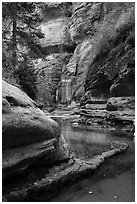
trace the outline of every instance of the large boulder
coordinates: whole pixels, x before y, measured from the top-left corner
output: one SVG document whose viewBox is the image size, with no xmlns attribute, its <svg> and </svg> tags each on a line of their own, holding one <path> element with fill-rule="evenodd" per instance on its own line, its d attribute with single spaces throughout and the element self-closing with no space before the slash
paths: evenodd
<svg viewBox="0 0 137 204">
<path fill-rule="evenodd" d="M 22 146 L 23 145 L 27 145 L 32 143 L 50 139 L 55 138 L 59 138 L 60 134 L 59 128 L 56 122 L 46 116 L 40 109 L 36 107 L 35 103 L 22 91 L 18 88 L 11 85 L 3 81 L 3 85 L 2 89 L 3 93 L 3 116 L 2 120 L 3 124 L 2 128 L 3 140 L 3 150 L 5 149 Z"/>
<path fill-rule="evenodd" d="M 39 166 L 41 162 L 42 163 L 50 165 L 58 161 L 69 160 L 70 156 L 69 149 L 67 144 L 62 135 L 61 136 L 59 127 L 57 123 L 46 115 L 45 113 L 40 110 L 32 99 L 28 97 L 29 96 L 18 88 L 3 81 L 2 85 L 3 97 L 3 102 L 2 100 L 3 106 L 2 128 L 3 160 L 3 176 L 4 178 L 9 175 L 13 173 L 21 171 L 21 169 L 25 169 L 29 166 L 35 163 L 39 158 Z"/>
</svg>

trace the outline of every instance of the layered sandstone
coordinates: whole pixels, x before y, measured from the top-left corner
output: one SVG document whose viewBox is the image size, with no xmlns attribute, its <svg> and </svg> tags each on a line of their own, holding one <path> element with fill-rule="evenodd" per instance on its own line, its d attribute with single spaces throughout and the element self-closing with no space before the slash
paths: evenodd
<svg viewBox="0 0 137 204">
<path fill-rule="evenodd" d="M 7 82 L 3 81 L 2 92 L 3 90 L 3 105 L 2 109 L 3 113 L 2 122 L 2 133 L 3 163 L 2 165 L 3 169 L 3 179 L 10 175 L 24 171 L 36 163 L 47 165 L 53 165 L 55 162 L 60 161 L 69 160 L 70 156 L 69 149 L 64 139 L 61 135 L 58 125 L 55 121 L 50 118 L 46 116 L 46 114 L 39 109 L 32 99 L 29 98 L 27 94 L 26 94 L 18 88 L 7 83 Z"/>
<path fill-rule="evenodd" d="M 56 102 L 56 92 L 58 85 L 60 81 L 63 68 L 68 62 L 75 48 L 75 44 L 71 39 L 70 31 L 69 27 L 70 21 L 69 12 L 71 5 L 71 3 L 63 2 L 65 3 L 46 2 L 41 14 L 43 18 L 43 20 L 40 26 L 40 28 L 43 34 L 44 34 L 44 38 L 41 39 L 41 45 L 43 48 L 43 52 L 45 53 L 45 57 L 44 59 L 40 59 L 37 64 L 38 76 L 38 100 L 40 104 L 43 104 L 44 108 L 48 106 L 54 106 Z"/>
<path fill-rule="evenodd" d="M 94 97 L 106 97 L 107 100 L 111 96 L 134 96 L 135 77 L 134 69 L 135 65 L 134 63 L 135 51 L 134 52 L 135 43 L 134 45 L 135 37 L 134 29 L 135 25 L 134 3 L 128 3 L 124 2 L 120 3 L 116 2 L 110 3 L 97 3 L 81 2 L 72 4 L 72 12 L 70 30 L 72 40 L 76 42 L 77 46 L 72 57 L 70 61 L 66 66 L 66 70 L 61 79 L 70 79 L 75 83 L 72 83 L 72 99 L 79 100 L 86 92 L 90 92 Z"/>
</svg>

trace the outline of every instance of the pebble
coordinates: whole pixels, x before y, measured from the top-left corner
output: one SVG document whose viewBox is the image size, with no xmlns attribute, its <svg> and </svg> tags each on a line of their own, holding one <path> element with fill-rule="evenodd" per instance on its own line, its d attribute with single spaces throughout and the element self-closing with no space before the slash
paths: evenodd
<svg viewBox="0 0 137 204">
<path fill-rule="evenodd" d="M 89 194 L 93 194 L 93 192 L 91 191 L 89 191 Z"/>
<path fill-rule="evenodd" d="M 118 196 L 114 196 L 115 200 L 117 197 Z"/>
</svg>

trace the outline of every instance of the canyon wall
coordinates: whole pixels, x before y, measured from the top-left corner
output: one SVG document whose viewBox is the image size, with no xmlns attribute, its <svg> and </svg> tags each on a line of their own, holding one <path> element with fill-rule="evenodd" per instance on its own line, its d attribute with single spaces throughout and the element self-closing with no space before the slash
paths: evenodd
<svg viewBox="0 0 137 204">
<path fill-rule="evenodd" d="M 43 10 L 43 21 L 40 27 L 46 37 L 40 41 L 45 51 L 46 56 L 45 59 L 41 59 L 38 64 L 39 75 L 38 80 L 39 102 L 46 104 L 64 103 L 68 103 L 74 100 L 78 102 L 88 96 L 107 99 L 113 96 L 134 96 L 135 86 L 135 16 L 135 4 L 128 2 L 68 2 L 56 3 L 46 3 L 45 10 Z M 49 95 L 51 95 L 51 100 L 48 102 Z"/>
<path fill-rule="evenodd" d="M 56 102 L 56 93 L 58 85 L 61 79 L 62 70 L 63 68 L 68 62 L 73 53 L 75 48 L 75 44 L 71 39 L 71 37 L 69 27 L 70 19 L 69 14 L 69 10 L 71 3 L 58 3 L 60 2 L 55 3 L 47 2 L 44 8 L 41 13 L 43 20 L 40 26 L 40 28 L 44 35 L 44 39 L 41 39 L 41 43 L 45 55 L 45 59 L 39 59 L 37 63 L 36 68 L 38 72 L 38 82 L 37 80 L 38 86 L 37 84 L 38 90 L 38 98 L 37 102 L 44 105 L 44 107 L 50 106 L 54 106 Z"/>
<path fill-rule="evenodd" d="M 135 49 L 135 30 L 134 32 L 135 24 L 134 3 L 119 2 L 107 3 L 109 2 L 103 3 L 80 2 L 76 3 L 72 3 L 72 11 L 70 27 L 70 32 L 72 41 L 76 43 L 77 45 L 73 55 L 67 65 L 65 66 L 62 81 L 68 79 L 72 81 L 72 95 L 71 99 L 78 101 L 83 97 L 88 95 L 96 97 L 107 98 L 107 99 L 112 96 L 134 96 L 135 78 Z"/>
</svg>

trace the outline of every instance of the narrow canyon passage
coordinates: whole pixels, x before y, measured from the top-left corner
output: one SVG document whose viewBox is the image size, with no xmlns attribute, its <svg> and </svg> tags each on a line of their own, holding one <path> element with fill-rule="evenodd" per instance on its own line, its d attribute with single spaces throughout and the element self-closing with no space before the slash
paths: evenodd
<svg viewBox="0 0 137 204">
<path fill-rule="evenodd" d="M 3 202 L 109 202 L 135 202 L 135 196 L 135 2 L 75 2 L 2 2 L 2 198 Z"/>
</svg>

